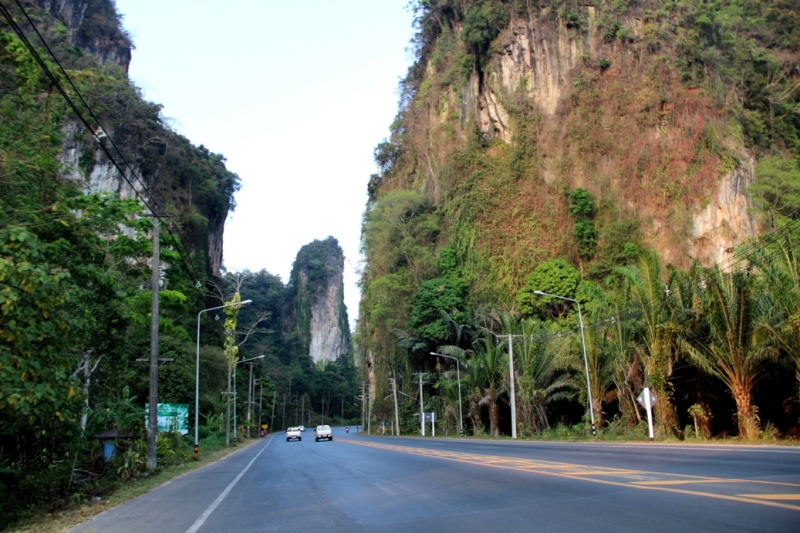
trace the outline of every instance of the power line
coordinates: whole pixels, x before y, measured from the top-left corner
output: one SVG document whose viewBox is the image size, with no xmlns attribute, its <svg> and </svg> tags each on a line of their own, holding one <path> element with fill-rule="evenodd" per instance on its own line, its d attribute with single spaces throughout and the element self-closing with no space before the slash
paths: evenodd
<svg viewBox="0 0 800 533">
<path fill-rule="evenodd" d="M 26 11 L 20 4 L 18 0 L 14 0 L 19 9 L 20 9 L 49 54 L 53 59 L 89 114 L 96 122 L 98 127 L 94 129 L 67 94 L 63 87 L 44 62 L 41 57 L 3 4 L 0 2 L 0 9 L 11 27 L 23 42 L 39 65 L 88 131 L 93 135 L 101 149 L 133 191 L 136 196 L 156 218 L 163 218 L 164 209 L 159 205 L 156 196 L 149 191 L 145 183 L 135 172 L 91 108 L 78 90 L 54 53 L 38 30 Z M 107 138 L 119 156 L 154 204 L 163 213 L 160 217 L 156 212 L 141 195 L 129 178 L 106 147 L 101 141 L 103 137 Z M 168 223 L 165 228 L 175 240 L 183 253 L 180 254 L 185 264 L 198 282 L 201 278 L 188 260 L 189 254 L 183 241 L 183 236 L 180 230 L 176 225 L 177 237 Z"/>
<path fill-rule="evenodd" d="M 119 166 L 105 146 L 100 142 L 100 138 L 92 132 L 92 128 L 86 119 L 66 92 L 55 76 L 47 66 L 32 44 L 27 38 L 7 9 L 1 2 L 0 9 L 9 24 L 28 49 L 36 61 L 53 84 L 79 119 L 84 125 L 94 136 L 103 151 L 129 185 L 139 200 L 155 215 L 155 211 L 139 193 L 133 184 L 123 170 Z"/>
<path fill-rule="evenodd" d="M 19 2 L 19 0 L 15 0 L 15 2 L 47 51 L 59 68 L 62 74 L 91 116 L 97 124 L 98 128 L 94 132 L 80 114 L 79 117 L 95 137 L 103 150 L 120 173 L 125 177 L 124 173 L 102 144 L 100 136 L 97 132 L 102 132 L 103 138 L 107 138 L 123 162 L 142 187 L 155 206 L 161 210 L 162 215 L 167 211 L 160 206 L 156 195 L 148 190 L 146 183 L 135 171 L 111 136 L 102 124 L 73 82 L 57 57 L 37 28 L 25 9 Z M 185 264 L 198 282 L 200 278 L 188 260 L 189 255 L 183 240 L 183 235 L 177 225 L 175 226 L 178 236 L 174 234 L 170 225 L 165 225 L 168 232 L 176 241 L 183 252 L 181 256 Z M 136 194 L 135 187 L 126 179 Z M 154 216 L 157 216 L 154 210 L 150 209 Z"/>
<path fill-rule="evenodd" d="M 109 134 L 75 85 L 70 77 L 55 54 L 39 31 L 27 12 L 18 0 L 14 1 L 22 12 L 29 24 L 50 56 L 55 62 L 62 74 L 92 118 L 94 119 L 98 126 L 93 133 L 100 143 L 100 138 L 107 138 L 125 165 L 141 185 L 145 192 L 155 205 L 164 212 L 163 208 L 159 205 L 155 195 L 149 191 L 145 183 L 136 173 L 126 159 L 117 145 Z M 102 137 L 97 133 L 102 131 Z"/>
</svg>

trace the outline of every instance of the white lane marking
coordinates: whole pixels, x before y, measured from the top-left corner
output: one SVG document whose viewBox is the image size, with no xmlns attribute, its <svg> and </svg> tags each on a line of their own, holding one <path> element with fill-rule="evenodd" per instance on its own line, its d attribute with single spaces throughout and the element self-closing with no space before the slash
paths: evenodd
<svg viewBox="0 0 800 533">
<path fill-rule="evenodd" d="M 255 461 L 266 449 L 272 441 L 272 437 L 264 447 L 247 465 L 217 498 L 203 513 L 191 527 L 185 533 L 196 533 L 210 515 L 238 482 L 241 478 L 249 469 Z"/>
</svg>

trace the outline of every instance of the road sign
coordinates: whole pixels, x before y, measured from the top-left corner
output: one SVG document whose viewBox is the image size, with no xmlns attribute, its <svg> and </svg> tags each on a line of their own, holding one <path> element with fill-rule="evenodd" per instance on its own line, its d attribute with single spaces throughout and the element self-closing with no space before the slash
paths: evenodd
<svg viewBox="0 0 800 533">
<path fill-rule="evenodd" d="M 188 433 L 188 418 L 189 408 L 188 404 L 168 404 L 157 403 L 157 426 L 158 432 L 177 432 L 184 435 Z M 149 402 L 145 402 L 145 413 L 147 413 L 149 406 Z"/>
<path fill-rule="evenodd" d="M 427 423 L 435 423 L 436 421 L 436 413 L 434 412 L 426 412 L 422 414 L 424 415 L 424 422 Z"/>
<path fill-rule="evenodd" d="M 637 402 L 643 407 L 647 409 L 648 408 L 653 406 L 657 402 L 657 397 L 649 388 L 645 388 L 639 395 L 637 398 Z M 650 406 L 647 406 L 645 393 L 649 393 L 650 397 Z"/>
<path fill-rule="evenodd" d="M 652 411 L 653 405 L 656 403 L 657 399 L 656 395 L 651 391 L 649 387 L 645 387 L 637 398 L 637 402 L 641 404 L 645 409 L 647 413 L 648 425 L 648 432 L 650 440 L 654 441 L 654 435 Z"/>
</svg>

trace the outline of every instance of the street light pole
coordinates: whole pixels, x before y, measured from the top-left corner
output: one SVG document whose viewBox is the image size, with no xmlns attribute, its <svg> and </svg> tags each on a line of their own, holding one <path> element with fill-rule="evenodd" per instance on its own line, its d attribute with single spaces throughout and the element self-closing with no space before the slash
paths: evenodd
<svg viewBox="0 0 800 533">
<path fill-rule="evenodd" d="M 591 390 L 590 376 L 588 366 L 588 362 L 584 332 L 584 324 L 582 318 L 580 303 L 574 299 L 547 293 L 540 291 L 534 291 L 534 294 L 541 296 L 552 297 L 567 301 L 574 302 L 578 308 L 579 320 L 582 344 L 584 359 L 587 384 L 587 398 L 590 416 L 592 431 L 592 435 L 596 437 L 596 427 L 594 415 L 594 408 Z"/>
<path fill-rule="evenodd" d="M 434 352 L 430 352 L 431 355 L 439 356 L 447 358 L 454 359 L 457 363 L 457 378 L 458 382 L 459 402 L 459 414 L 460 432 L 463 437 L 463 408 L 461 392 L 460 375 L 460 365 L 461 363 L 459 359 L 453 356 L 446 355 L 439 353 Z"/>
<path fill-rule="evenodd" d="M 245 301 L 233 303 L 201 310 L 198 314 L 197 323 L 197 341 L 196 345 L 197 349 L 196 356 L 196 395 L 195 410 L 195 431 L 194 454 L 194 459 L 199 460 L 199 442 L 198 438 L 199 416 L 199 374 L 200 352 L 200 320 L 202 314 L 209 311 L 222 309 L 228 307 L 246 305 L 252 303 L 252 300 L 245 300 Z"/>
</svg>

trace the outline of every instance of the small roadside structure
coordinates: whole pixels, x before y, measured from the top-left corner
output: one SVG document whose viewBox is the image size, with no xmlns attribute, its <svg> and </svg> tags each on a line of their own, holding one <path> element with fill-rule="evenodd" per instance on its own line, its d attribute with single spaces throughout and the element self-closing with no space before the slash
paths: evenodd
<svg viewBox="0 0 800 533">
<path fill-rule="evenodd" d="M 91 437 L 102 441 L 105 460 L 110 461 L 115 455 L 116 443 L 117 439 L 129 439 L 133 438 L 129 430 L 115 428 L 105 432 L 94 435 Z"/>
</svg>

